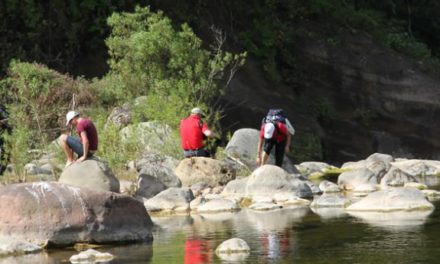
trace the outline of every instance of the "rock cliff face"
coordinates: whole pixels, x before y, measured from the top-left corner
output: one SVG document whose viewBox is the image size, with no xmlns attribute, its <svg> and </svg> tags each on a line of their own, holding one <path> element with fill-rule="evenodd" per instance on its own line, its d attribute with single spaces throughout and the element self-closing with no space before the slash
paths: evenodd
<svg viewBox="0 0 440 264">
<path fill-rule="evenodd" d="M 387 153 L 399 157 L 436 159 L 440 158 L 440 94 L 440 77 L 428 69 L 426 65 L 407 58 L 362 36 L 344 33 L 337 36 L 338 43 L 331 43 L 327 40 L 304 37 L 297 37 L 290 48 L 297 64 L 301 64 L 304 69 L 304 82 L 296 85 L 288 82 L 289 76 L 298 76 L 297 72 L 284 69 L 283 84 L 272 85 L 251 59 L 237 75 L 228 92 L 226 98 L 229 104 L 228 115 L 241 121 L 235 127 L 259 127 L 262 117 L 269 107 L 280 107 L 286 110 L 298 133 L 311 132 L 320 137 L 323 147 L 325 160 L 338 165 L 344 161 L 361 159 L 375 152 Z M 313 106 L 322 112 L 312 115 Z"/>
</svg>

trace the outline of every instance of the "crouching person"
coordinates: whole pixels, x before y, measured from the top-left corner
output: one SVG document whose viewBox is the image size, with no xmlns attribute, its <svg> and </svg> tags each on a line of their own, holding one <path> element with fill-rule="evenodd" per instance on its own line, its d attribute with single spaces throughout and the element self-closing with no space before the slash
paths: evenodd
<svg viewBox="0 0 440 264">
<path fill-rule="evenodd" d="M 94 155 L 93 154 L 97 151 L 98 145 L 98 137 L 96 129 L 92 121 L 86 118 L 80 117 L 79 113 L 73 111 L 69 111 L 66 116 L 66 126 L 71 125 L 76 127 L 79 137 L 71 136 L 64 134 L 60 137 L 61 144 L 65 152 L 67 158 L 66 167 L 74 163 L 79 163 Z M 73 154 L 74 151 L 78 155 L 78 159 L 75 161 Z"/>
</svg>

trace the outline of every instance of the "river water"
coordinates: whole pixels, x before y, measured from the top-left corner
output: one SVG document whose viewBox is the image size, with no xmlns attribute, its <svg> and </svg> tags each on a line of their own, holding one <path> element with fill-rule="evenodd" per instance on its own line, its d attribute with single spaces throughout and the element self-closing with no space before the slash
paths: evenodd
<svg viewBox="0 0 440 264">
<path fill-rule="evenodd" d="M 307 207 L 289 208 L 266 212 L 258 212 L 246 209 L 233 213 L 184 215 L 168 217 L 152 217 L 154 224 L 154 241 L 150 243 L 120 246 L 108 246 L 97 249 L 102 252 L 108 252 L 116 256 L 114 260 L 104 263 L 121 264 L 162 263 L 166 264 L 177 263 L 308 263 L 312 264 L 371 263 L 391 263 L 395 264 L 408 263 L 440 263 L 440 201 L 433 201 L 436 208 L 432 213 L 401 213 L 369 215 L 365 216 L 360 215 L 352 216 L 338 209 L 313 211 Z M 79 252 L 72 249 L 56 250 L 19 257 L 0 258 L 0 264 L 25 263 L 70 263 L 69 257 Z M 221 242 L 234 237 L 242 238 L 249 244 L 251 251 L 247 258 L 240 260 L 222 260 L 215 253 L 216 248 Z M 439 190 L 439 178 L 424 178 L 430 188 Z"/>
</svg>

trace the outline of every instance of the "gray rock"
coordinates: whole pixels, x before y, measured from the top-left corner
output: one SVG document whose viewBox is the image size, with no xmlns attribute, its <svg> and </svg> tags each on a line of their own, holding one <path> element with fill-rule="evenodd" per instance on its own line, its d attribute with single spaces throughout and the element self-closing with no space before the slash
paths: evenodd
<svg viewBox="0 0 440 264">
<path fill-rule="evenodd" d="M 101 243 L 114 243 L 139 241 L 152 239 L 152 222 L 143 205 L 131 197 L 101 190 L 77 187 L 55 182 L 38 182 L 9 185 L 0 188 L 0 236 L 11 236 L 18 239 L 22 239 L 38 245 L 46 244 L 50 246 L 67 246 L 78 242 Z"/>
<path fill-rule="evenodd" d="M 24 168 L 25 173 L 29 175 L 36 175 L 41 174 L 52 175 L 52 171 L 51 170 L 47 170 L 37 166 L 38 165 L 31 163 L 29 163 L 25 165 Z"/>
<path fill-rule="evenodd" d="M 303 198 L 312 197 L 313 195 L 311 190 L 307 183 L 299 178 L 293 174 L 289 174 L 283 169 L 273 165 L 263 165 L 254 171 L 248 179 L 246 183 L 246 195 L 250 197 L 257 196 L 266 195 L 270 196 L 282 192 L 288 192 L 292 193 L 297 196 Z"/>
<path fill-rule="evenodd" d="M 148 199 L 153 197 L 167 188 L 163 183 L 156 178 L 152 176 L 145 174 L 141 174 L 138 176 L 138 180 L 137 185 L 138 187 L 136 191 L 136 196 L 138 196 L 143 197 Z"/>
<path fill-rule="evenodd" d="M 338 185 L 332 182 L 325 180 L 319 184 L 319 188 L 322 192 L 327 193 L 331 193 L 340 192 L 341 190 Z"/>
<path fill-rule="evenodd" d="M 337 182 L 340 188 L 343 189 L 348 190 L 352 190 L 358 186 L 362 184 L 378 184 L 379 182 L 377 178 L 377 175 L 367 168 L 361 168 L 341 173 L 338 177 L 338 181 Z"/>
<path fill-rule="evenodd" d="M 412 159 L 410 160 L 397 160 L 391 164 L 393 165 L 393 166 L 398 168 L 410 175 L 415 176 L 440 175 L 440 161 L 436 160 L 422 160 Z"/>
<path fill-rule="evenodd" d="M 161 149 L 157 147 L 162 146 L 167 142 L 173 140 L 179 140 L 173 137 L 171 133 L 171 129 L 168 125 L 160 123 L 156 121 L 152 121 L 150 122 L 145 122 L 134 125 L 130 125 L 121 129 L 120 131 L 121 141 L 124 142 L 136 142 L 140 148 L 142 148 L 145 153 L 162 153 Z M 178 142 L 175 143 L 178 144 Z"/>
<path fill-rule="evenodd" d="M 394 160 L 394 159 L 391 155 L 379 153 L 375 153 L 371 155 L 366 159 L 366 166 L 369 167 L 369 164 L 372 163 L 379 162 L 383 162 L 386 166 L 386 170 L 388 170 L 390 168 L 391 164 Z"/>
<path fill-rule="evenodd" d="M 113 259 L 114 257 L 112 254 L 108 253 L 103 253 L 99 251 L 93 249 L 89 249 L 84 251 L 83 251 L 78 254 L 74 255 L 70 257 L 70 261 L 73 263 L 88 263 L 93 262 L 91 263 L 98 262 L 107 262 Z"/>
<path fill-rule="evenodd" d="M 351 201 L 339 195 L 331 194 L 325 194 L 323 195 L 322 195 L 318 198 L 313 201 L 310 206 L 313 207 L 317 208 L 330 207 L 335 207 L 344 208 L 351 204 Z"/>
<path fill-rule="evenodd" d="M 237 238 L 233 238 L 223 242 L 217 247 L 216 252 L 217 256 L 222 259 L 228 261 L 242 261 L 247 258 L 250 253 L 250 248 L 248 244 L 243 239 Z"/>
<path fill-rule="evenodd" d="M 416 178 L 413 176 L 408 174 L 396 167 L 392 167 L 381 180 L 380 184 L 382 185 L 380 186 L 402 186 L 406 183 L 413 182 L 418 182 Z"/>
<path fill-rule="evenodd" d="M 368 193 L 373 192 L 378 190 L 376 189 L 378 189 L 376 184 L 363 184 L 356 186 L 353 190 L 354 192 L 361 193 Z"/>
<path fill-rule="evenodd" d="M 227 155 L 232 159 L 244 165 L 247 169 L 252 170 L 257 168 L 256 160 L 257 154 L 257 148 L 259 137 L 259 130 L 248 128 L 244 128 L 235 131 L 231 139 L 228 143 L 225 150 Z M 292 162 L 285 156 L 283 160 L 283 168 L 290 173 L 299 173 L 299 172 Z M 274 164 L 275 160 L 274 155 L 274 151 L 273 149 L 269 158 L 267 164 Z"/>
<path fill-rule="evenodd" d="M 273 203 L 263 202 L 258 202 L 250 205 L 249 208 L 250 209 L 258 211 L 266 211 L 278 209 L 282 208 L 282 205 Z"/>
<path fill-rule="evenodd" d="M 188 212 L 190 209 L 190 203 L 194 198 L 192 191 L 188 188 L 170 188 L 161 192 L 154 197 L 145 201 L 144 204 L 148 211 L 157 212 Z"/>
<path fill-rule="evenodd" d="M 310 176 L 321 175 L 325 174 L 326 171 L 332 169 L 337 169 L 337 167 L 328 164 L 323 162 L 303 162 L 298 165 L 296 165 L 296 166 L 301 173 L 306 176 Z"/>
<path fill-rule="evenodd" d="M 42 251 L 41 247 L 30 243 L 24 240 L 20 240 L 10 237 L 1 237 L 0 240 L 0 256 L 4 257 L 7 256 L 13 255 L 14 256 L 26 254 L 37 253 Z"/>
<path fill-rule="evenodd" d="M 239 206 L 234 202 L 228 199 L 224 199 L 218 198 L 220 199 L 212 199 L 197 207 L 197 212 L 202 213 L 211 213 L 229 211 L 236 211 L 240 210 Z"/>
<path fill-rule="evenodd" d="M 77 186 L 110 191 L 120 193 L 120 187 L 119 180 L 115 176 L 107 164 L 95 157 L 93 157 L 84 161 L 80 163 L 75 163 L 65 168 L 60 177 L 58 182 L 72 185 Z"/>
<path fill-rule="evenodd" d="M 428 189 L 427 185 L 421 183 L 415 182 L 408 182 L 404 184 L 404 188 L 414 188 L 420 190 L 424 190 Z"/>
<path fill-rule="evenodd" d="M 175 173 L 181 181 L 183 186 L 190 186 L 199 182 L 206 182 L 210 187 L 214 187 L 218 185 L 225 185 L 230 181 L 235 179 L 236 174 L 234 169 L 233 169 L 225 162 L 209 158 L 201 157 L 195 157 L 191 158 L 187 158 L 182 160 L 176 169 Z"/>
<path fill-rule="evenodd" d="M 121 180 L 120 183 L 120 193 L 122 194 L 131 195 L 135 195 L 136 190 L 137 188 L 135 183 L 131 181 L 123 180 Z"/>
<path fill-rule="evenodd" d="M 136 168 L 139 173 L 144 175 L 148 175 L 154 177 L 168 188 L 173 187 L 180 187 L 182 186 L 181 182 L 174 172 L 174 170 L 178 164 L 177 160 L 171 157 L 157 155 L 147 154 L 136 160 Z"/>
<path fill-rule="evenodd" d="M 195 197 L 196 197 L 202 194 L 202 191 L 207 188 L 209 188 L 209 185 L 205 182 L 199 182 L 190 186 L 190 188 L 192 191 Z"/>
<path fill-rule="evenodd" d="M 346 208 L 346 210 L 351 211 L 370 211 L 385 212 L 400 211 L 433 210 L 434 206 L 428 201 L 426 199 L 425 195 L 420 191 L 416 189 L 404 188 L 390 188 L 387 189 L 371 193 L 368 196 Z"/>
<path fill-rule="evenodd" d="M 238 179 L 230 181 L 225 187 L 222 192 L 222 195 L 230 197 L 244 197 L 246 192 L 246 187 L 249 177 L 245 177 L 245 178 Z"/>
<path fill-rule="evenodd" d="M 131 121 L 132 115 L 132 105 L 136 106 L 145 101 L 146 100 L 146 96 L 142 96 L 135 99 L 134 104 L 132 103 L 126 103 L 119 107 L 114 108 L 109 116 L 107 120 L 106 127 L 111 123 L 115 124 L 116 126 L 120 127 L 128 125 Z"/>
</svg>

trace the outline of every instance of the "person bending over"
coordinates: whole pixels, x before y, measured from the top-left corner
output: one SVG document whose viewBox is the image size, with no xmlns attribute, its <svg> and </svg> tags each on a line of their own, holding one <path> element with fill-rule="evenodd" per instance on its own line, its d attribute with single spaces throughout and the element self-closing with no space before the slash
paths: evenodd
<svg viewBox="0 0 440 264">
<path fill-rule="evenodd" d="M 201 109 L 196 107 L 191 110 L 190 116 L 182 120 L 180 124 L 181 145 L 183 150 L 183 154 L 185 158 L 193 157 L 196 156 L 209 157 L 210 153 L 204 149 L 204 137 L 215 138 L 217 137 L 216 133 L 209 129 L 207 125 L 202 120 L 203 115 Z"/>
<path fill-rule="evenodd" d="M 93 155 L 97 151 L 98 147 L 98 135 L 95 127 L 92 121 L 86 118 L 80 117 L 79 113 L 73 111 L 69 111 L 66 115 L 66 126 L 71 125 L 76 127 L 79 137 L 71 136 L 64 134 L 60 137 L 61 144 L 65 152 L 67 158 L 66 167 L 74 163 L 80 163 Z M 78 156 L 78 160 L 77 158 L 76 162 L 73 156 L 74 151 Z"/>
</svg>

